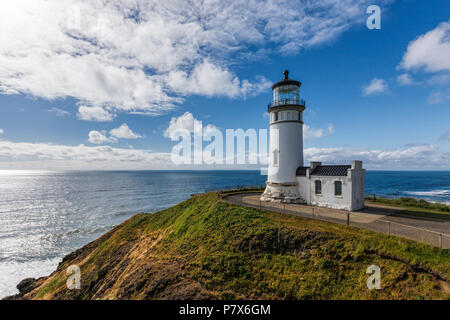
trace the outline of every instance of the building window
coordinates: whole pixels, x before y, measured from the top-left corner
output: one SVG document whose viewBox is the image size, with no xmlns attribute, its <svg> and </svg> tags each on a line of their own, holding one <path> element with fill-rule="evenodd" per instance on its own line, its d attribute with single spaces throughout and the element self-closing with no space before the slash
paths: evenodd
<svg viewBox="0 0 450 320">
<path fill-rule="evenodd" d="M 316 180 L 315 183 L 315 194 L 320 194 L 322 193 L 321 188 L 322 184 L 321 186 L 321 182 L 320 180 Z"/>
<path fill-rule="evenodd" d="M 287 120 L 290 120 L 290 112 L 287 112 Z"/>
<path fill-rule="evenodd" d="M 334 182 L 335 190 L 335 196 L 341 196 L 342 194 L 342 182 L 340 181 L 336 181 Z"/>
<path fill-rule="evenodd" d="M 274 121 L 278 121 L 278 112 L 275 112 L 274 115 Z"/>
</svg>

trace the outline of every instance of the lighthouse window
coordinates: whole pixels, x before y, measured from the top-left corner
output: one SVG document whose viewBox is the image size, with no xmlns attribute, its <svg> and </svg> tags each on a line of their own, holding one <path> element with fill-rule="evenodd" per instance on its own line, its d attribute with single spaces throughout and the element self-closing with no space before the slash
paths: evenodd
<svg viewBox="0 0 450 320">
<path fill-rule="evenodd" d="M 279 154 L 278 150 L 274 150 L 273 153 L 273 166 L 278 166 L 279 164 Z"/>
<path fill-rule="evenodd" d="M 287 120 L 291 120 L 291 113 L 289 112 L 287 112 Z"/>
<path fill-rule="evenodd" d="M 298 86 L 292 85 L 287 85 L 276 88 L 274 91 L 274 102 L 278 104 L 294 104 L 298 103 L 299 99 L 299 90 Z"/>
<path fill-rule="evenodd" d="M 323 193 L 321 191 L 321 182 L 320 180 L 316 180 L 315 183 L 315 194 L 319 194 Z"/>
<path fill-rule="evenodd" d="M 278 121 L 278 112 L 275 112 L 274 115 L 274 121 Z"/>
<path fill-rule="evenodd" d="M 342 182 L 340 181 L 335 181 L 334 185 L 335 187 L 335 195 L 337 196 L 341 196 L 342 194 Z"/>
</svg>

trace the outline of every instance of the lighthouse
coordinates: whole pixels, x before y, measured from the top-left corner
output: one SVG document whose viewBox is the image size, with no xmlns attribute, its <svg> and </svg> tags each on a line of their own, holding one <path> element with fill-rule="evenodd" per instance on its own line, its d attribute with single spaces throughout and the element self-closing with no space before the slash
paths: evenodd
<svg viewBox="0 0 450 320">
<path fill-rule="evenodd" d="M 284 79 L 272 85 L 273 97 L 272 101 L 268 106 L 270 130 L 268 177 L 265 190 L 261 197 L 261 201 L 265 201 L 289 203 L 298 203 L 354 211 L 364 207 L 364 195 L 365 173 L 362 161 L 356 160 L 350 164 L 336 165 L 324 165 L 318 161 L 311 161 L 309 166 L 304 166 L 303 151 L 303 112 L 305 108 L 305 100 L 300 98 L 300 82 L 289 78 L 289 73 L 286 69 L 284 73 Z"/>
<path fill-rule="evenodd" d="M 305 202 L 300 195 L 298 183 L 296 175 L 297 168 L 303 167 L 303 112 L 305 109 L 305 100 L 300 98 L 300 90 L 301 82 L 289 78 L 289 73 L 286 69 L 284 72 L 284 79 L 276 83 L 272 86 L 273 96 L 272 102 L 268 104 L 269 122 L 270 120 L 269 160 L 268 177 L 265 190 L 261 197 L 262 201 L 297 203 L 301 203 Z"/>
</svg>

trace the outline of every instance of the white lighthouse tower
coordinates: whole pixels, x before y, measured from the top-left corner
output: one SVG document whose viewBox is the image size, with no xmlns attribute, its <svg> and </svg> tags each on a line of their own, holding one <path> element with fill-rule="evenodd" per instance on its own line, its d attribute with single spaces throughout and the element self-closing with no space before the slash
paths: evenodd
<svg viewBox="0 0 450 320">
<path fill-rule="evenodd" d="M 272 86 L 273 94 L 273 100 L 268 107 L 270 126 L 269 160 L 268 177 L 265 190 L 261 197 L 262 201 L 297 203 L 306 202 L 300 195 L 296 173 L 298 167 L 303 167 L 303 112 L 305 109 L 305 100 L 301 99 L 299 94 L 300 82 L 289 78 L 289 73 L 286 69 L 284 72 L 284 79 L 276 83 Z"/>
</svg>

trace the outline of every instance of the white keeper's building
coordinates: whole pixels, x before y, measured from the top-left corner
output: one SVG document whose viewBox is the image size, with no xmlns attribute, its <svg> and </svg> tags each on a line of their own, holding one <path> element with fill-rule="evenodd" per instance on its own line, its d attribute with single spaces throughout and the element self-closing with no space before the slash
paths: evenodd
<svg viewBox="0 0 450 320">
<path fill-rule="evenodd" d="M 266 188 L 260 199 L 264 201 L 294 203 L 302 203 L 338 209 L 342 209 L 354 211 L 364 207 L 364 190 L 365 170 L 362 166 L 362 161 L 352 161 L 352 165 L 324 165 L 320 162 L 311 162 L 310 166 L 304 166 L 303 151 L 303 112 L 305 108 L 305 100 L 300 98 L 299 91 L 301 83 L 288 77 L 287 69 L 284 73 L 285 79 L 272 85 L 273 95 L 273 100 L 268 107 L 270 119 L 270 141 L 269 146 L 270 158 Z"/>
</svg>

